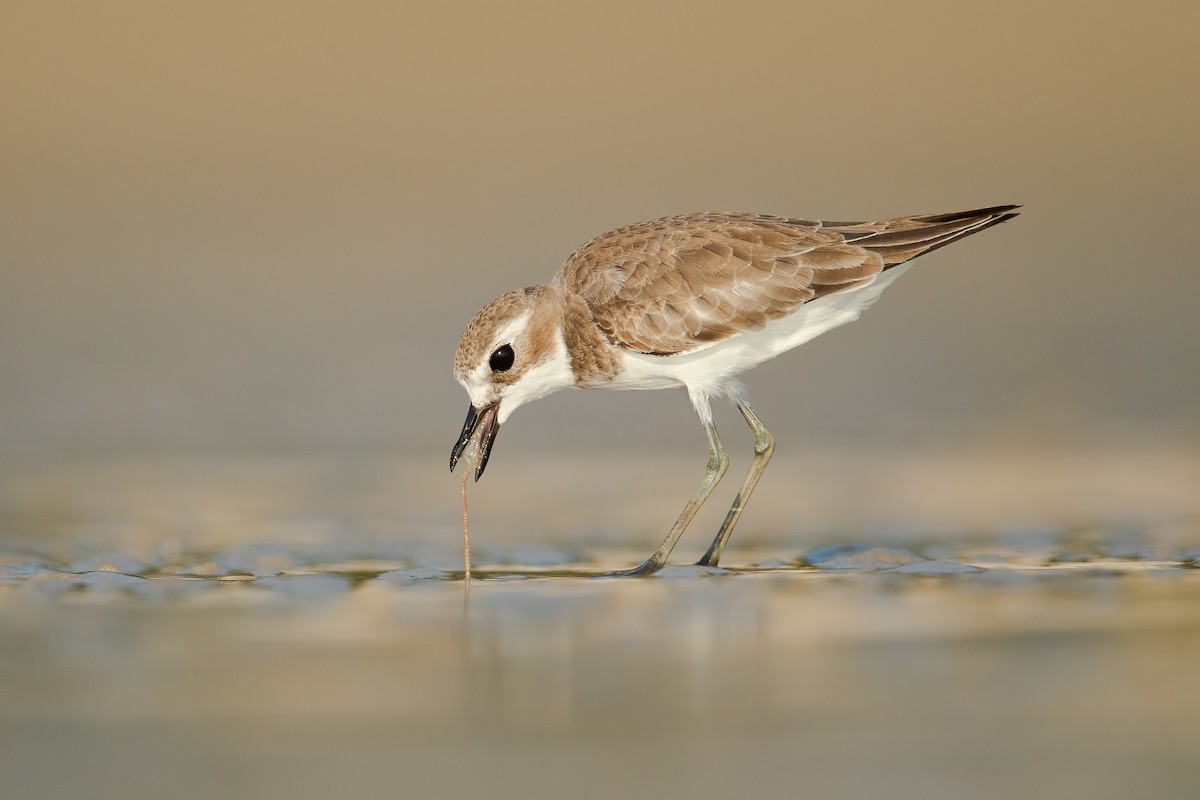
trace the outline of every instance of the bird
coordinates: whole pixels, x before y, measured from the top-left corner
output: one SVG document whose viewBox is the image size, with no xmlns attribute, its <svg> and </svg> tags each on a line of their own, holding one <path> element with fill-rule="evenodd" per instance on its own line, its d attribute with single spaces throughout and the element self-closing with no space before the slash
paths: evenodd
<svg viewBox="0 0 1200 800">
<path fill-rule="evenodd" d="M 662 568 L 690 522 L 729 467 L 729 458 L 713 422 L 712 400 L 727 399 L 740 413 L 753 434 L 753 458 L 746 477 L 714 539 L 697 565 L 716 568 L 733 530 L 775 450 L 775 441 L 750 404 L 739 375 L 836 327 L 854 320 L 919 256 L 1017 216 L 1019 205 L 1001 205 L 959 212 L 914 215 L 864 222 L 831 222 L 743 212 L 703 212 L 667 217 L 622 227 L 592 239 L 573 252 L 549 282 L 508 292 L 486 304 L 467 324 L 454 354 L 453 377 L 468 392 L 469 410 L 450 457 L 451 473 L 473 437 L 479 448 L 474 479 L 484 474 L 498 430 L 518 407 L 564 388 L 631 390 L 684 387 L 706 433 L 709 455 L 704 478 L 657 550 L 639 566 L 607 574 L 630 577 L 651 575 Z"/>
</svg>

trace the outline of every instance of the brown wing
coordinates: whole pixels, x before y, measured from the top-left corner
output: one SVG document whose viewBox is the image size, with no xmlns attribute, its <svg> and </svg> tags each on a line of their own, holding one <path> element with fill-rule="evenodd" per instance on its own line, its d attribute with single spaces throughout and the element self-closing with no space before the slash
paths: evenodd
<svg viewBox="0 0 1200 800">
<path fill-rule="evenodd" d="M 661 219 L 625 227 L 589 241 L 569 258 L 554 280 L 582 297 L 588 304 L 596 324 L 615 343 L 647 354 L 676 354 L 753 329 L 789 314 L 811 299 L 863 285 L 881 271 L 1015 215 L 1013 205 L 951 214 L 914 216 L 873 222 L 836 223 L 739 213 L 700 213 Z"/>
</svg>

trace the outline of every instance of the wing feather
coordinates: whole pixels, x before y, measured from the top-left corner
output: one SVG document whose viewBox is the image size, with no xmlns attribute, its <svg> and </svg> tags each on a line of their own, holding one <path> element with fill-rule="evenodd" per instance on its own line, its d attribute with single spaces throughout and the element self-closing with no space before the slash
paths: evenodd
<svg viewBox="0 0 1200 800">
<path fill-rule="evenodd" d="M 661 219 L 621 228 L 588 242 L 568 258 L 554 280 L 561 286 L 583 298 L 600 330 L 615 344 L 645 353 L 664 355 L 679 354 L 768 324 L 815 298 L 865 285 L 884 270 L 1016 215 L 1013 205 L 948 214 L 911 216 L 872 222 L 824 222 L 742 213 L 699 213 Z"/>
</svg>

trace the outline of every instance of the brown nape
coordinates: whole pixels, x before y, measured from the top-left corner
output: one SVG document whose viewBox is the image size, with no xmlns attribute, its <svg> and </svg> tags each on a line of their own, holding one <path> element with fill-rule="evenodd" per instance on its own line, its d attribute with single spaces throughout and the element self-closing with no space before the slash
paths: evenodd
<svg viewBox="0 0 1200 800">
<path fill-rule="evenodd" d="M 557 333 L 560 322 L 560 300 L 557 292 L 548 285 L 543 284 L 523 289 L 533 311 L 526 329 L 524 345 L 525 353 L 517 352 L 517 367 L 512 373 L 523 373 L 555 349 L 557 340 Z"/>
</svg>

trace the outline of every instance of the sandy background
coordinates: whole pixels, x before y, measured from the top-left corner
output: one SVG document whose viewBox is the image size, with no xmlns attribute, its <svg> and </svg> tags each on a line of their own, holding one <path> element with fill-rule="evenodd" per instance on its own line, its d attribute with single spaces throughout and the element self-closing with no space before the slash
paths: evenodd
<svg viewBox="0 0 1200 800">
<path fill-rule="evenodd" d="M 0 6 L 0 446 L 8 456 L 189 453 L 377 453 L 445 457 L 467 404 L 448 373 L 459 330 L 482 303 L 507 289 L 545 280 L 580 242 L 620 224 L 687 210 L 733 209 L 847 219 L 1023 202 L 1020 219 L 929 257 L 862 320 L 750 374 L 751 395 L 784 449 L 808 442 L 1019 441 L 1055 444 L 1200 443 L 1200 316 L 1195 224 L 1199 210 L 1195 33 L 1200 19 L 1195 3 L 835 3 L 257 3 L 37 2 Z M 703 450 L 703 439 L 681 393 L 562 394 L 521 412 L 506 429 L 497 454 L 588 447 Z"/>
</svg>

